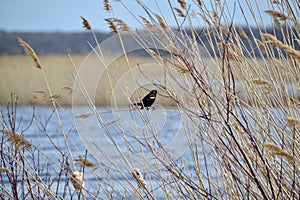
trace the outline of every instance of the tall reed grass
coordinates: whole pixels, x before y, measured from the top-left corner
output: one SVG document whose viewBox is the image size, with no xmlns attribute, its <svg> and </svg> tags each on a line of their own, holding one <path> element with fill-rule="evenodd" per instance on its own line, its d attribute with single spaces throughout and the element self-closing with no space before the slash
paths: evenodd
<svg viewBox="0 0 300 200">
<path fill-rule="evenodd" d="M 250 35 L 233 23 L 234 14 L 228 12 L 226 1 L 190 1 L 178 0 L 178 2 L 168 1 L 178 25 L 175 29 L 168 26 L 168 22 L 162 11 L 150 10 L 147 6 L 147 2 L 137 1 L 147 15 L 138 17 L 123 1 L 118 2 L 139 22 L 152 37 L 152 41 L 146 41 L 137 34 L 136 38 L 142 44 L 158 42 L 168 56 L 163 56 L 159 49 L 144 47 L 157 63 L 166 68 L 165 75 L 173 83 L 177 83 L 175 88 L 164 82 L 153 82 L 149 87 L 158 89 L 159 98 L 165 97 L 176 103 L 176 108 L 182 111 L 185 120 L 180 134 L 187 138 L 187 144 L 183 154 L 175 157 L 167 146 L 160 141 L 156 130 L 149 128 L 146 137 L 138 137 L 140 130 L 137 126 L 132 125 L 133 138 L 143 150 L 151 154 L 151 162 L 140 153 L 138 158 L 144 164 L 139 169 L 127 154 L 123 154 L 113 131 L 125 138 L 124 131 L 126 127 L 121 127 L 121 132 L 111 126 L 123 120 L 118 118 L 114 121 L 107 121 L 102 113 L 97 110 L 85 84 L 79 77 L 75 81 L 82 96 L 89 106 L 91 113 L 81 113 L 77 115 L 77 120 L 89 120 L 91 115 L 95 116 L 97 124 L 111 143 L 110 150 L 118 152 L 120 157 L 110 157 L 101 146 L 89 141 L 96 149 L 92 152 L 98 163 L 89 162 L 85 153 L 81 152 L 82 157 L 74 158 L 67 141 L 71 141 L 58 112 L 60 105 L 51 97 L 51 101 L 57 121 L 65 140 L 65 151 L 57 150 L 61 158 L 59 163 L 49 160 L 57 166 L 54 173 L 48 168 L 47 182 L 42 179 L 37 161 L 43 156 L 48 159 L 38 148 L 30 145 L 24 136 L 17 134 L 15 130 L 16 106 L 14 96 L 8 114 L 8 122 L 2 117 L 3 132 L 1 146 L 1 178 L 7 175 L 11 188 L 0 186 L 2 197 L 19 198 L 25 197 L 38 198 L 65 198 L 76 197 L 86 199 L 262 199 L 300 199 L 300 186 L 299 101 L 296 94 L 299 88 L 299 50 L 295 48 L 299 40 L 299 9 L 300 5 L 298 1 L 269 1 L 269 10 L 260 10 L 269 14 L 274 20 L 273 33 L 266 32 L 265 26 L 258 26 L 261 35 L 257 38 L 251 31 L 252 27 L 248 27 Z M 108 26 L 118 35 L 122 44 L 122 32 L 131 30 L 123 20 L 116 18 L 107 18 Z M 19 38 L 20 42 L 33 58 L 47 85 L 47 75 L 43 71 L 43 67 L 34 51 L 27 43 Z M 258 9 L 259 1 L 246 1 L 244 8 L 238 0 L 235 8 L 244 13 L 248 10 Z M 99 62 L 106 64 L 103 49 L 92 48 L 93 52 L 99 57 Z M 85 177 L 90 172 L 97 180 L 87 188 Z M 105 10 L 114 14 L 114 10 L 109 1 L 104 1 Z M 134 101 L 123 87 L 121 91 L 129 103 Z M 82 17 L 85 29 L 94 30 L 87 20 Z M 204 42 L 199 40 L 203 34 L 210 45 L 199 48 Z M 79 135 L 89 136 L 88 129 L 78 129 Z M 130 72 L 130 65 L 125 48 L 122 46 L 124 56 Z M 185 22 L 189 23 L 190 35 L 181 25 Z M 256 21 L 262 17 L 253 15 L 251 19 L 244 17 L 246 22 L 250 20 Z M 258 57 L 253 53 L 257 48 L 263 63 L 258 62 Z M 279 31 L 283 36 L 283 41 L 279 41 L 276 36 Z M 116 101 L 120 94 L 112 93 L 112 99 Z M 174 69 L 183 79 L 172 76 Z M 201 24 L 194 24 L 193 18 L 201 19 Z M 142 111 L 137 111 L 145 124 L 148 124 L 142 115 Z M 22 187 L 18 187 L 18 178 L 23 179 Z M 127 150 L 132 151 L 131 143 L 126 143 Z M 204 59 L 203 54 L 209 55 L 210 62 Z M 52 188 L 54 178 L 57 182 L 56 188 Z M 29 168 L 34 168 L 34 173 L 29 175 Z M 118 165 L 118 159 L 123 160 L 123 165 Z M 48 95 L 53 96 L 49 86 Z M 63 195 L 57 192 L 62 187 Z M 142 96 L 143 89 L 137 95 Z M 84 170 L 89 167 L 93 170 Z M 73 67 L 79 71 L 78 66 Z"/>
</svg>

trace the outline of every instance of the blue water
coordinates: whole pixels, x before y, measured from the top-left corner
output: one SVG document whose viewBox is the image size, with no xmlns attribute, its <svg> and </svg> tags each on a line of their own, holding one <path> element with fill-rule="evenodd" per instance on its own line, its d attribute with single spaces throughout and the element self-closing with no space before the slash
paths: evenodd
<svg viewBox="0 0 300 200">
<path fill-rule="evenodd" d="M 133 192 L 127 181 L 128 180 L 134 185 L 136 185 L 130 174 L 133 168 L 139 168 L 148 182 L 151 178 L 152 186 L 150 191 L 159 197 L 162 193 L 159 181 L 155 169 L 163 166 L 155 166 L 157 164 L 147 145 L 152 144 L 154 150 L 159 150 L 159 145 L 155 141 L 158 139 L 171 158 L 179 165 L 183 158 L 188 163 L 184 165 L 192 168 L 193 164 L 188 162 L 192 161 L 190 154 L 186 152 L 189 143 L 182 133 L 188 122 L 183 114 L 178 109 L 172 109 L 158 108 L 147 110 L 132 110 L 128 108 L 117 109 L 97 108 L 99 114 L 98 118 L 89 107 L 81 107 L 75 108 L 67 107 L 59 108 L 57 114 L 52 107 L 17 107 L 16 133 L 21 134 L 34 146 L 28 151 L 24 151 L 27 158 L 25 162 L 28 170 L 31 174 L 34 183 L 39 180 L 47 184 L 52 183 L 51 188 L 54 192 L 58 188 L 59 195 L 66 198 L 71 196 L 77 196 L 71 184 L 65 186 L 69 179 L 64 175 L 60 177 L 61 184 L 57 184 L 58 175 L 62 166 L 62 155 L 69 158 L 69 163 L 77 157 L 85 157 L 95 163 L 98 168 L 92 169 L 85 168 L 85 189 L 89 188 L 85 195 L 91 198 L 102 198 L 106 199 L 107 195 L 120 198 L 120 194 L 124 195 L 128 197 L 134 197 Z M 73 165 L 64 163 L 65 168 L 63 173 L 69 173 L 74 170 L 83 171 L 83 168 L 78 164 Z M 18 175 L 18 186 L 25 196 L 29 193 L 22 183 L 22 176 Z M 2 174 L 1 178 L 7 190 L 10 191 L 10 186 L 9 181 L 6 175 Z M 8 122 L 7 112 L 6 107 L 1 106 L 0 109 L 5 120 Z M 82 114 L 89 114 L 88 118 L 77 118 L 76 116 Z M 4 148 L 8 148 L 10 144 L 4 136 L 5 143 Z M 39 170 L 39 179 L 33 169 Z M 63 194 L 66 190 L 68 191 L 67 195 Z M 115 150 L 117 145 L 119 150 Z M 5 129 L 2 125 L 1 130 Z"/>
</svg>

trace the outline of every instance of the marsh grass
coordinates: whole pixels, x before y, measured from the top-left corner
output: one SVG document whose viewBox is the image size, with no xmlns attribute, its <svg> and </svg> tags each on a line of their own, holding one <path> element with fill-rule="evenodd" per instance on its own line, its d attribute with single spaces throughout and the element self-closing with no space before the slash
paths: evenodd
<svg viewBox="0 0 300 200">
<path fill-rule="evenodd" d="M 158 13 L 149 9 L 141 0 L 137 2 L 147 12 L 146 16 L 135 16 L 124 2 L 120 2 L 144 27 L 162 45 L 169 55 L 166 59 L 155 49 L 148 49 L 153 59 L 164 66 L 171 66 L 185 76 L 188 82 L 177 82 L 177 90 L 163 83 L 153 83 L 152 87 L 156 88 L 168 98 L 173 101 L 186 117 L 182 134 L 188 139 L 186 154 L 190 156 L 189 160 L 183 156 L 173 157 L 168 148 L 161 143 L 154 128 L 147 133 L 153 140 L 136 137 L 133 138 L 153 156 L 153 163 L 145 162 L 143 168 L 136 168 L 134 163 L 122 153 L 113 135 L 110 125 L 114 125 L 117 120 L 108 124 L 102 113 L 97 110 L 80 79 L 77 84 L 99 125 L 110 140 L 116 151 L 121 152 L 119 159 L 123 159 L 127 167 L 121 168 L 114 159 L 105 154 L 107 166 L 101 161 L 91 164 L 85 155 L 74 159 L 68 142 L 72 142 L 61 121 L 58 112 L 60 105 L 55 99 L 42 63 L 33 58 L 46 83 L 46 91 L 49 95 L 57 122 L 65 141 L 65 151 L 57 150 L 61 158 L 54 173 L 50 173 L 46 178 L 50 179 L 55 176 L 59 186 L 52 188 L 53 181 L 41 182 L 39 170 L 33 167 L 33 174 L 29 175 L 28 162 L 32 158 L 34 164 L 43 152 L 32 145 L 23 145 L 17 141 L 26 141 L 26 137 L 18 136 L 19 140 L 10 139 L 9 134 L 17 134 L 15 128 L 16 101 L 13 97 L 8 116 L 8 123 L 2 118 L 3 130 L 1 148 L 1 177 L 8 176 L 10 188 L 1 185 L 1 195 L 5 197 L 18 198 L 30 196 L 34 198 L 48 197 L 52 198 L 67 198 L 76 194 L 78 198 L 92 198 L 154 199 L 158 198 L 173 199 L 300 199 L 300 185 L 299 102 L 297 94 L 299 83 L 299 50 L 295 49 L 295 41 L 299 40 L 299 22 L 298 1 L 284 2 L 273 1 L 269 3 L 270 9 L 263 11 L 274 17 L 274 24 L 284 35 L 284 41 L 279 41 L 274 34 L 266 33 L 263 27 L 258 27 L 262 33 L 257 39 L 252 33 L 248 35 L 239 27 L 232 23 L 232 15 L 226 11 L 227 4 L 220 1 L 209 2 L 212 8 L 202 1 L 196 1 L 191 3 L 181 0 L 176 3 L 169 1 L 170 9 L 180 6 L 182 13 L 177 9 L 173 9 L 180 14 L 173 17 L 179 23 L 175 31 L 169 27 L 162 13 Z M 203 41 L 196 41 L 200 34 L 205 34 L 211 46 L 203 49 L 213 48 L 208 58 L 204 58 L 196 43 L 202 44 Z M 106 20 L 114 33 L 121 35 L 126 23 L 115 18 L 110 18 Z M 195 27 L 200 24 L 192 24 L 190 7 L 204 23 L 200 32 Z M 188 35 L 180 25 L 184 20 L 189 22 L 192 37 L 178 37 L 178 35 Z M 86 187 L 85 176 L 89 172 L 97 179 L 90 187 Z M 259 1 L 255 1 L 244 8 L 236 6 L 242 11 L 255 9 Z M 86 120 L 90 118 L 90 112 L 77 115 L 78 120 Z M 108 1 L 104 1 L 105 10 L 113 13 L 114 9 Z M 93 49 L 100 63 L 104 60 L 102 52 Z M 16 186 L 20 175 L 25 181 L 21 190 Z M 130 70 L 130 60 L 124 51 L 124 62 Z M 253 53 L 253 49 L 259 49 L 261 58 L 257 58 Z M 62 187 L 64 192 L 59 195 L 57 187 Z M 133 126 L 133 132 L 138 134 L 139 129 Z M 245 42 L 253 48 L 249 52 Z M 252 16 L 255 21 L 262 16 Z M 30 49 L 25 43 L 20 40 L 25 48 Z M 105 153 L 99 146 L 98 153 Z M 148 160 L 140 154 L 140 160 Z M 177 76 L 168 78 L 177 80 Z M 34 190 L 25 190 L 26 186 Z M 296 26 L 296 33 L 291 29 Z M 114 88 L 110 83 L 107 88 Z M 216 69 L 212 71 L 207 65 Z M 108 81 L 110 74 L 110 70 L 107 74 Z M 69 181 L 74 185 L 71 189 Z M 127 96 L 129 102 L 132 96 Z M 62 179 L 63 175 L 69 179 Z M 75 64 L 74 71 L 78 70 Z M 98 181 L 100 176 L 103 181 Z M 88 129 L 84 134 L 88 135 Z M 27 152 L 31 152 L 29 158 Z"/>
</svg>

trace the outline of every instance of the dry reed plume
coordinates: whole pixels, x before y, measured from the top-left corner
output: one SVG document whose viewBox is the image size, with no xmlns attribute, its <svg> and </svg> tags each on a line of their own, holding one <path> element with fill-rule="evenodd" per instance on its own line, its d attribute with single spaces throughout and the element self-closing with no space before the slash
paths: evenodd
<svg viewBox="0 0 300 200">
<path fill-rule="evenodd" d="M 269 142 L 265 143 L 262 145 L 269 151 L 273 153 L 278 156 L 286 158 L 288 162 L 293 163 L 295 160 L 295 158 L 287 152 L 277 145 L 273 143 Z"/>
<path fill-rule="evenodd" d="M 21 46 L 23 46 L 23 47 L 29 56 L 31 56 L 35 63 L 37 68 L 41 69 L 41 64 L 37 55 L 31 46 L 21 38 L 19 36 L 17 39 Z"/>
<path fill-rule="evenodd" d="M 156 14 L 155 15 L 158 21 L 161 28 L 165 29 L 169 28 L 168 27 L 165 22 L 164 20 L 160 15 Z"/>
<path fill-rule="evenodd" d="M 134 168 L 132 172 L 132 176 L 135 181 L 137 182 L 139 187 L 143 189 L 146 189 L 146 186 L 147 184 L 142 175 L 139 169 L 135 168 Z"/>
<path fill-rule="evenodd" d="M 178 2 L 183 9 L 186 9 L 186 4 L 185 0 L 178 0 Z"/>
<path fill-rule="evenodd" d="M 83 190 L 83 189 L 85 185 L 84 180 L 83 181 L 84 177 L 83 173 L 78 171 L 74 171 L 71 175 L 70 179 L 71 181 L 71 182 L 76 190 L 81 190 L 79 191 Z"/>
<path fill-rule="evenodd" d="M 106 18 L 105 21 L 109 24 L 109 28 L 113 31 L 111 32 L 118 33 L 120 31 L 131 31 L 131 28 L 122 20 L 118 18 Z"/>
<path fill-rule="evenodd" d="M 83 25 L 83 28 L 87 28 L 85 29 L 90 30 L 92 29 L 92 27 L 88 21 L 87 19 L 82 16 L 80 16 L 83 22 L 82 21 Z"/>
<path fill-rule="evenodd" d="M 182 11 L 181 9 L 174 7 L 173 9 L 177 12 L 178 16 L 183 17 L 185 17 L 185 15 Z"/>
<path fill-rule="evenodd" d="M 266 33 L 261 33 L 261 36 L 265 38 L 265 39 L 281 48 L 290 56 L 295 59 L 299 62 L 300 60 L 300 51 L 296 50 L 292 47 L 288 45 L 284 44 L 280 41 L 274 36 L 270 34 Z"/>
<path fill-rule="evenodd" d="M 74 161 L 79 163 L 81 166 L 90 167 L 95 167 L 95 164 L 92 162 L 84 158 L 79 157 L 74 160 Z"/>
<path fill-rule="evenodd" d="M 1 130 L 0 132 L 5 133 L 8 137 L 8 141 L 13 145 L 19 148 L 24 148 L 28 150 L 32 146 L 30 142 L 28 140 L 27 141 L 23 135 L 17 134 L 9 131 L 5 131 Z"/>
<path fill-rule="evenodd" d="M 104 8 L 104 10 L 109 11 L 111 10 L 111 6 L 108 0 L 103 0 Z"/>
<path fill-rule="evenodd" d="M 154 25 L 152 23 L 151 24 L 149 20 L 148 20 L 144 17 L 142 16 L 139 16 L 142 20 L 144 23 L 146 28 L 150 29 L 154 29 Z"/>
<path fill-rule="evenodd" d="M 286 119 L 289 125 L 289 126 L 294 127 L 300 127 L 300 119 L 289 117 L 286 118 Z"/>
<path fill-rule="evenodd" d="M 9 172 L 8 168 L 6 168 L 0 167 L 0 173 L 4 173 Z"/>
<path fill-rule="evenodd" d="M 287 16 L 283 13 L 273 10 L 266 10 L 265 13 L 267 13 L 272 16 L 272 17 L 282 21 L 284 21 L 288 19 L 288 16 Z"/>
</svg>

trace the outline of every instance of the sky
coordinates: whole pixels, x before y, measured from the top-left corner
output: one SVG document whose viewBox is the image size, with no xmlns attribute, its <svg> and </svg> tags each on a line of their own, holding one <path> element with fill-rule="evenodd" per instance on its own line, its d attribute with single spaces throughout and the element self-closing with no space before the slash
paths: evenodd
<svg viewBox="0 0 300 200">
<path fill-rule="evenodd" d="M 120 2 L 110 1 L 113 8 L 113 12 L 108 12 L 104 10 L 102 0 L 90 0 L 86 1 L 80 0 L 53 0 L 49 1 L 37 0 L 0 0 L 0 30 L 11 31 L 34 32 L 38 31 L 53 32 L 74 32 L 83 31 L 82 22 L 79 16 L 83 16 L 88 20 L 95 30 L 100 31 L 109 31 L 108 25 L 104 20 L 105 18 L 114 17 L 114 16 L 123 19 L 131 28 L 140 28 L 142 27 L 130 13 L 131 11 L 137 16 L 141 15 L 146 17 L 146 14 L 138 5 L 135 0 L 123 0 L 122 2 L 126 3 L 128 10 L 124 8 Z M 173 16 L 167 0 L 147 0 L 147 6 L 164 16 L 169 25 L 174 26 L 176 21 L 172 20 Z M 245 24 L 245 21 L 242 16 L 240 11 L 236 11 L 234 19 L 234 23 L 241 25 Z M 257 0 L 261 3 L 257 7 L 262 10 L 268 10 L 267 0 Z M 263 14 L 263 20 L 266 25 L 271 24 L 271 19 L 267 14 Z M 233 13 L 234 4 L 235 0 L 227 0 L 229 10 Z M 245 13 L 251 19 L 250 13 L 244 4 L 247 1 L 240 0 L 242 6 L 245 6 Z M 180 7 L 176 0 L 170 0 L 175 7 Z M 249 20 L 250 25 L 255 25 L 254 20 Z M 209 2 L 214 0 L 204 0 L 202 1 Z M 159 5 L 160 11 L 158 8 Z"/>
</svg>

